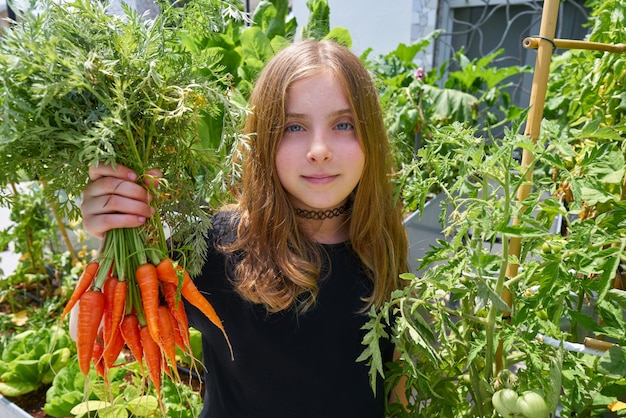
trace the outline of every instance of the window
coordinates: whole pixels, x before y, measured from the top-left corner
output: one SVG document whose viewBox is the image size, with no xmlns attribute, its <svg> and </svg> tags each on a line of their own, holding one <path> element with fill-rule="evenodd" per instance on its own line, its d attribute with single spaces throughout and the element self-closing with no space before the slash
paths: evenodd
<svg viewBox="0 0 626 418">
<path fill-rule="evenodd" d="M 464 49 L 465 55 L 472 59 L 486 56 L 500 49 L 505 50 L 496 60 L 496 65 L 504 66 L 519 65 L 528 65 L 534 68 L 536 51 L 523 48 L 522 41 L 529 36 L 538 35 L 541 22 L 543 0 L 440 0 L 437 27 L 444 31 L 435 42 L 433 61 L 434 66 L 438 67 L 453 56 L 455 51 Z M 583 26 L 587 21 L 589 12 L 584 6 L 585 0 L 567 0 L 560 3 L 555 38 L 566 39 L 584 39 L 588 30 Z M 515 85 L 510 93 L 513 103 L 521 107 L 528 106 L 533 74 L 526 74 L 513 81 Z"/>
</svg>

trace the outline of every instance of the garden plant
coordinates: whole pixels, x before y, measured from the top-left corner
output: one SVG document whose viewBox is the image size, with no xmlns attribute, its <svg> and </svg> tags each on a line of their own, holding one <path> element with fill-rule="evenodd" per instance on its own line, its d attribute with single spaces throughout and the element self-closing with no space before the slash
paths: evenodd
<svg viewBox="0 0 626 418">
<path fill-rule="evenodd" d="M 389 414 L 396 417 L 449 416 L 579 416 L 626 415 L 625 293 L 622 275 L 626 249 L 625 97 L 626 57 L 622 54 L 572 50 L 553 56 L 540 138 L 536 142 L 520 133 L 528 111 L 513 105 L 507 92 L 509 78 L 531 70 L 525 67 L 496 68 L 497 54 L 470 60 L 460 51 L 440 68 L 423 71 L 413 63 L 416 54 L 436 38 L 437 34 L 379 57 L 362 56 L 379 85 L 386 121 L 401 164 L 393 180 L 407 211 L 422 211 L 434 194 L 444 195 L 440 224 L 447 237 L 432 247 L 417 271 L 404 275 L 406 287 L 394 293 L 385 308 L 372 311 L 361 360 L 370 363 L 372 379 L 382 372 L 390 389 L 404 378 L 410 405 L 389 404 Z M 0 393 L 12 399 L 46 389 L 45 414 L 58 417 L 100 414 L 108 416 L 196 416 L 202 405 L 198 379 L 194 379 L 195 358 L 201 358 L 198 333 L 190 332 L 191 354 L 177 350 L 177 370 L 190 374 L 186 386 L 164 379 L 159 394 L 148 383 L 140 363 L 124 352 L 108 373 L 106 386 L 92 367 L 86 375 L 79 370 L 76 346 L 69 337 L 67 321 L 58 321 L 77 280 L 98 249 L 90 246 L 81 232 L 77 206 L 88 163 L 110 157 L 111 144 L 97 143 L 125 125 L 123 120 L 107 119 L 104 107 L 75 105 L 89 96 L 89 83 L 104 83 L 129 54 L 103 60 L 87 52 L 97 50 L 111 27 L 122 28 L 116 47 L 127 53 L 145 48 L 138 61 L 128 63 L 153 72 L 139 74 L 157 87 L 162 80 L 184 81 L 191 91 L 202 86 L 175 116 L 187 125 L 170 125 L 157 118 L 148 126 L 127 126 L 126 132 L 154 129 L 155 136 L 174 126 L 187 143 L 190 157 L 174 164 L 184 175 L 166 175 L 168 193 L 159 204 L 165 220 L 182 236 L 193 237 L 187 218 L 173 215 L 182 213 L 208 220 L 209 208 L 229 199 L 228 186 L 239 170 L 233 144 L 246 139 L 235 136 L 254 79 L 269 58 L 296 38 L 299 26 L 288 14 L 288 0 L 262 1 L 248 21 L 234 1 L 202 0 L 169 11 L 162 27 L 154 27 L 131 11 L 124 24 L 93 11 L 88 0 L 74 2 L 78 18 L 57 27 L 76 37 L 66 43 L 63 33 L 45 32 L 47 14 L 29 16 L 33 25 L 22 34 L 19 27 L 2 34 L 0 53 L 3 82 L 0 88 L 0 186 L 12 192 L 0 194 L 0 204 L 10 207 L 15 226 L 0 233 L 0 247 L 10 244 L 23 255 L 17 270 L 0 282 Z M 617 44 L 626 42 L 626 6 L 618 0 L 588 0 L 590 41 Z M 350 46 L 350 35 L 342 28 L 329 28 L 329 7 L 324 0 L 310 0 L 311 19 L 301 29 L 302 36 L 333 39 Z M 397 363 L 381 365 L 377 346 L 381 337 L 393 339 L 402 355 Z M 534 156 L 531 179 L 519 157 L 525 149 Z M 510 252 L 510 239 L 522 239 L 520 254 Z M 74 142 L 61 150 L 48 148 L 70 137 Z M 532 192 L 520 202 L 517 191 L 529 186 Z M 29 84 L 27 74 L 40 74 L 40 83 Z M 513 277 L 506 275 L 511 263 L 521 267 Z M 33 186 L 28 192 L 11 187 L 25 182 Z M 84 121 L 100 121 L 97 133 Z M 173 52 L 165 60 L 161 46 Z M 156 48 L 147 33 L 163 44 Z M 148 106 L 158 98 L 145 96 Z M 58 48 L 72 48 L 54 56 Z"/>
<path fill-rule="evenodd" d="M 3 34 L 0 55 L 3 77 L 2 101 L 2 187 L 26 180 L 43 186 L 44 205 L 32 206 L 47 218 L 52 211 L 61 225 L 67 219 L 77 220 L 77 198 L 87 178 L 86 167 L 96 163 L 122 163 L 143 174 L 151 166 L 167 166 L 157 199 L 160 214 L 149 229 L 119 230 L 107 237 L 98 252 L 72 257 L 72 271 L 62 275 L 54 264 L 40 255 L 50 242 L 26 233 L 27 242 L 39 246 L 23 254 L 41 265 L 38 272 L 54 291 L 44 302 L 49 310 L 55 313 L 59 332 L 42 337 L 44 344 L 29 357 L 21 354 L 22 340 L 34 332 L 17 333 L 27 322 L 11 314 L 0 369 L 3 395 L 13 397 L 26 395 L 50 383 L 45 411 L 56 416 L 83 415 L 95 410 L 104 415 L 153 415 L 158 407 L 162 415 L 197 414 L 198 393 L 192 396 L 161 379 L 160 364 L 150 365 L 151 355 L 134 351 L 120 321 L 111 319 L 107 337 L 107 312 L 114 319 L 114 309 L 104 311 L 105 333 L 93 342 L 72 344 L 59 336 L 67 331 L 64 317 L 78 298 L 97 296 L 107 298 L 109 282 L 126 293 L 126 302 L 113 303 L 136 315 L 144 329 L 151 328 L 143 291 L 134 273 L 138 265 L 153 264 L 166 247 L 165 225 L 186 252 L 180 259 L 193 272 L 194 260 L 201 260 L 209 207 L 229 197 L 227 191 L 231 176 L 237 176 L 236 156 L 230 146 L 241 138 L 234 135 L 243 115 L 249 81 L 275 52 L 293 41 L 295 26 L 286 19 L 287 1 L 263 2 L 248 23 L 237 1 L 206 0 L 181 8 L 163 3 L 161 13 L 151 21 L 126 8 L 123 17 L 108 15 L 103 4 L 81 0 L 60 4 L 49 2 L 36 3 L 37 8 L 24 13 L 15 25 Z M 162 371 L 178 382 L 181 363 L 191 368 L 190 376 L 198 366 L 198 343 L 183 335 L 176 354 L 164 342 L 155 340 L 168 362 Z M 329 31 L 326 2 L 313 1 L 311 19 L 303 29 L 313 36 L 327 36 L 349 45 L 349 36 L 345 30 Z M 63 366 L 74 366 L 77 361 L 86 384 L 81 387 L 83 396 L 78 400 Z M 25 281 L 21 268 L 4 283 L 11 313 L 22 307 L 12 303 L 14 286 Z M 188 300 L 190 286 L 172 270 L 171 278 Z M 16 210 L 22 194 L 6 193 L 0 198 Z M 77 321 L 93 313 L 97 304 L 84 300 Z M 86 293 L 75 291 L 66 303 L 79 275 L 79 284 L 91 276 Z M 25 218 L 18 222 L 16 230 L 34 230 Z M 25 362 L 42 376 L 23 372 Z M 56 236 L 55 227 L 35 229 Z M 61 402 L 53 395 L 67 391 Z M 107 274 L 112 271 L 120 280 L 111 280 Z M 101 343 L 103 356 L 94 354 Z M 52 282 L 45 270 L 58 277 Z M 49 327 L 44 319 L 39 326 Z"/>
<path fill-rule="evenodd" d="M 624 55 L 606 52 L 570 51 L 554 59 L 548 81 L 546 108 L 540 137 L 535 141 L 520 133 L 526 114 L 513 116 L 504 135 L 496 138 L 487 128 L 463 120 L 432 129 L 432 137 L 417 150 L 417 156 L 399 172 L 400 193 L 410 207 L 422 210 L 433 193 L 442 193 L 441 224 L 447 238 L 436 243 L 421 261 L 419 274 L 406 274 L 407 287 L 394 295 L 385 310 L 371 312 L 369 347 L 362 358 L 371 364 L 372 372 L 385 373 L 377 359 L 376 340 L 389 335 L 402 351 L 402 358 L 386 374 L 391 387 L 402 376 L 407 379 L 408 412 L 398 405 L 391 407 L 396 416 L 565 416 L 602 416 L 610 413 L 624 415 L 626 349 L 624 343 L 626 296 L 623 285 L 625 192 L 624 104 Z M 623 27 L 624 5 L 619 2 L 590 2 L 590 41 L 623 45 L 625 38 Z M 535 156 L 532 166 L 525 165 L 519 158 L 524 152 Z M 513 253 L 510 242 L 521 240 L 520 254 Z M 510 265 L 520 266 L 515 275 L 508 274 Z M 520 189 L 531 190 L 521 201 Z"/>
</svg>

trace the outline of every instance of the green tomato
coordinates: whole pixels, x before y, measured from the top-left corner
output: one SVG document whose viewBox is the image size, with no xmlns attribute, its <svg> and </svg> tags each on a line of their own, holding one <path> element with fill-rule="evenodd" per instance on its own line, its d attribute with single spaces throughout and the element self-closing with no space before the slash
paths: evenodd
<svg viewBox="0 0 626 418">
<path fill-rule="evenodd" d="M 509 417 L 513 417 L 519 413 L 518 408 L 518 395 L 515 391 L 511 389 L 506 388 L 497 391 L 493 394 L 492 399 L 492 403 L 497 412 L 503 417 L 507 418 Z"/>
<path fill-rule="evenodd" d="M 519 412 L 526 417 L 531 418 L 549 418 L 549 412 L 547 404 L 541 395 L 534 391 L 530 390 L 525 392 L 517 399 L 517 408 Z"/>
<path fill-rule="evenodd" d="M 546 320 L 548 319 L 548 315 L 546 310 L 545 309 L 541 309 L 536 312 L 536 314 L 539 319 Z"/>
<path fill-rule="evenodd" d="M 556 239 L 552 239 L 544 242 L 541 247 L 542 253 L 547 254 L 557 254 L 563 251 L 563 250 L 565 246 L 565 242 L 564 240 Z"/>
</svg>

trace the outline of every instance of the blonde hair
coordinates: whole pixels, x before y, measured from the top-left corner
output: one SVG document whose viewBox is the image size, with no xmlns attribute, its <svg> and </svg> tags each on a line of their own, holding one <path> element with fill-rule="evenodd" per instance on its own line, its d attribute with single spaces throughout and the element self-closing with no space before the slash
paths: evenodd
<svg viewBox="0 0 626 418">
<path fill-rule="evenodd" d="M 287 92 L 293 83 L 323 71 L 331 71 L 343 84 L 355 118 L 356 131 L 365 155 L 365 164 L 361 179 L 351 198 L 352 206 L 349 222 L 350 244 L 362 263 L 373 284 L 373 293 L 366 301 L 365 307 L 382 304 L 399 285 L 399 274 L 406 271 L 408 245 L 399 204 L 394 201 L 391 181 L 392 161 L 376 89 L 367 70 L 356 56 L 346 48 L 331 41 L 302 41 L 288 47 L 277 54 L 261 73 L 249 101 L 252 110 L 246 121 L 243 133 L 251 137 L 243 153 L 241 185 L 237 192 L 238 232 L 235 241 L 225 246 L 224 250 L 241 255 L 237 258 L 235 287 L 242 297 L 252 302 L 264 304 L 271 313 L 295 306 L 300 311 L 305 311 L 315 303 L 324 255 L 322 246 L 312 241 L 299 228 L 291 203 L 277 176 L 275 161 L 276 150 L 282 137 L 285 120 L 285 107 Z"/>
</svg>

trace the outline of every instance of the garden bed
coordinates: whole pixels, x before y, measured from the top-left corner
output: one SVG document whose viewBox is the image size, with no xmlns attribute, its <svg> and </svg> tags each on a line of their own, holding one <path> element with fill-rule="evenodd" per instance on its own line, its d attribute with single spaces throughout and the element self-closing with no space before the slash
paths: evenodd
<svg viewBox="0 0 626 418">
<path fill-rule="evenodd" d="M 42 410 L 46 400 L 46 393 L 49 386 L 43 386 L 39 390 L 14 398 L 8 398 L 0 396 L 0 416 L 7 418 L 33 417 L 40 418 L 53 418 Z"/>
</svg>

